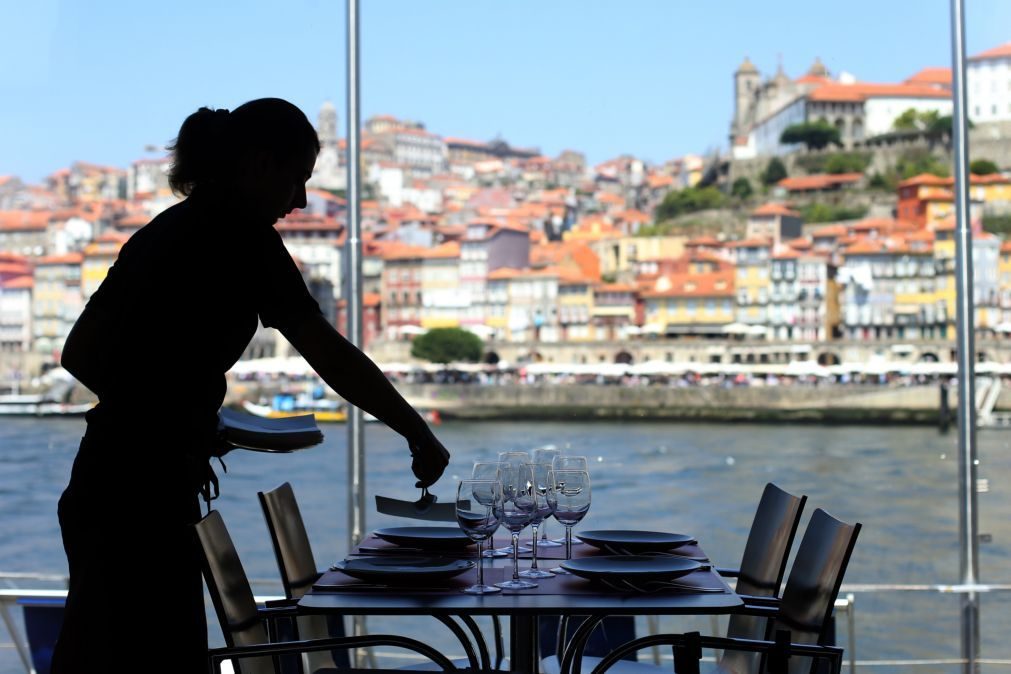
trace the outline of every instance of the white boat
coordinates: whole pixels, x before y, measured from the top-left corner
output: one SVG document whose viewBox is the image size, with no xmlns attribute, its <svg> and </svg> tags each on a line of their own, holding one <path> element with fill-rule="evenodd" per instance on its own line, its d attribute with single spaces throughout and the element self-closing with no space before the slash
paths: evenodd
<svg viewBox="0 0 1011 674">
<path fill-rule="evenodd" d="M 93 403 L 71 403 L 55 400 L 45 394 L 9 394 L 0 396 L 0 415 L 17 416 L 67 416 L 82 415 L 92 408 Z"/>
</svg>

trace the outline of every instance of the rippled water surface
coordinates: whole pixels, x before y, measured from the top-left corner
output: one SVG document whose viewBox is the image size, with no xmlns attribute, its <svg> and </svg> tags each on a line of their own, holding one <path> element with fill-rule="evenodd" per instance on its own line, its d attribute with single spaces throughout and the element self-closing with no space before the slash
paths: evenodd
<svg viewBox="0 0 1011 674">
<path fill-rule="evenodd" d="M 840 518 L 865 525 L 846 578 L 847 583 L 954 583 L 958 582 L 956 437 L 925 428 L 770 426 L 642 423 L 497 423 L 446 423 L 437 432 L 453 455 L 452 465 L 433 491 L 449 501 L 457 478 L 470 472 L 471 461 L 493 457 L 500 451 L 554 444 L 592 459 L 593 505 L 582 527 L 657 529 L 695 534 L 718 565 L 737 565 L 757 502 L 766 481 L 809 496 L 808 512 L 820 506 Z M 255 493 L 289 480 L 295 489 L 321 568 L 347 549 L 346 431 L 343 426 L 328 426 L 324 445 L 289 456 L 234 452 L 227 458 L 229 472 L 222 476 L 219 506 L 250 577 L 275 581 L 278 573 Z M 56 519 L 56 502 L 65 484 L 84 424 L 82 420 L 4 419 L 0 421 L 0 510 L 3 514 L 3 535 L 0 539 L 0 572 L 66 572 Z M 959 657 L 958 597 L 947 593 L 860 593 L 856 595 L 857 653 L 860 659 Z M 990 492 L 979 495 L 981 532 L 992 534 L 993 542 L 981 546 L 981 579 L 1011 584 L 1011 431 L 980 432 L 980 477 L 989 479 Z M 416 499 L 406 446 L 398 436 L 379 425 L 368 426 L 367 493 Z M 1011 658 L 1011 593 L 989 593 L 982 599 L 983 655 L 989 658 Z M 958 672 L 955 666 L 901 666 L 869 671 Z M 13 651 L 0 650 L 0 672 L 21 672 Z M 664 628 L 709 630 L 709 621 L 671 621 Z M 369 527 L 394 524 L 394 520 L 370 513 Z M 256 587 L 259 593 L 278 592 L 279 582 Z M 425 625 L 414 618 L 411 629 L 423 630 Z M 221 640 L 212 620 L 211 640 Z"/>
</svg>

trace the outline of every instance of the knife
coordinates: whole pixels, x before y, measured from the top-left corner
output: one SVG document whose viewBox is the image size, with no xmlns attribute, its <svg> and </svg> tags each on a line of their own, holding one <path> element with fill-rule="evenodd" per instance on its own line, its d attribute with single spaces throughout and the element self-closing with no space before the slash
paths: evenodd
<svg viewBox="0 0 1011 674">
<path fill-rule="evenodd" d="M 418 501 L 408 501 L 377 495 L 375 496 L 376 508 L 378 513 L 394 516 L 427 521 L 456 522 L 456 503 L 437 503 L 435 495 L 429 494 L 427 499 L 423 498 Z"/>
</svg>

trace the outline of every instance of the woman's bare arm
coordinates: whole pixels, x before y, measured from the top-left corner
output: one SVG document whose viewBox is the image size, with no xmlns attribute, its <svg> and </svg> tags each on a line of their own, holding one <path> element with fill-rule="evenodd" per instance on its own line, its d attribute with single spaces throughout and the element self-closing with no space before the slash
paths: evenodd
<svg viewBox="0 0 1011 674">
<path fill-rule="evenodd" d="M 414 471 L 420 486 L 428 486 L 437 480 L 448 463 L 449 454 L 431 431 L 423 419 L 400 394 L 371 359 L 337 332 L 321 314 L 314 314 L 283 334 L 330 387 L 349 402 L 371 414 L 408 440 L 414 459 Z"/>
</svg>

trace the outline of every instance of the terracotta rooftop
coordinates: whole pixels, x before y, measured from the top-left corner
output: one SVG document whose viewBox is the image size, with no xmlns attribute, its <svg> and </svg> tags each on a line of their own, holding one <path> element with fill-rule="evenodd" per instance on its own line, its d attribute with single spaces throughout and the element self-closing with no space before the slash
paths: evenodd
<svg viewBox="0 0 1011 674">
<path fill-rule="evenodd" d="M 778 185 L 789 191 L 797 191 L 820 190 L 856 183 L 863 179 L 863 174 L 858 172 L 839 174 L 820 174 L 785 178 L 779 181 Z"/>
<path fill-rule="evenodd" d="M 754 217 L 777 216 L 799 217 L 800 213 L 791 209 L 782 203 L 771 202 L 763 205 L 751 211 L 750 215 Z"/>
</svg>

